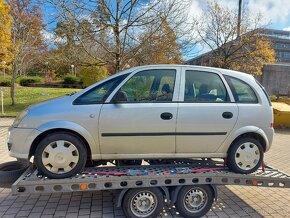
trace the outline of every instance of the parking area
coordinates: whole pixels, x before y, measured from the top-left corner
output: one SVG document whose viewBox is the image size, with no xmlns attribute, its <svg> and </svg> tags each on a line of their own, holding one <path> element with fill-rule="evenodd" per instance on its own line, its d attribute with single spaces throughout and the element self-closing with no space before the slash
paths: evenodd
<svg viewBox="0 0 290 218">
<path fill-rule="evenodd" d="M 113 199 L 113 194 L 109 192 L 95 192 L 51 194 L 16 196 L 12 196 L 10 189 L 6 189 L 0 188 L 0 217 L 105 217 L 124 217 L 122 210 L 114 206 Z M 257 187 L 227 186 L 222 186 L 218 188 L 219 194 L 218 199 L 206 217 L 290 217 L 290 189 L 269 188 Z M 280 170 L 290 174 L 290 130 L 278 130 L 275 135 L 273 146 L 270 151 L 266 154 L 265 161 L 268 165 L 279 168 Z M 8 161 L 13 159 L 9 157 L 7 150 L 6 142 L 8 126 L 14 121 L 10 118 L 0 118 L 0 163 Z M 160 217 L 180 217 L 174 208 L 165 208 Z"/>
</svg>

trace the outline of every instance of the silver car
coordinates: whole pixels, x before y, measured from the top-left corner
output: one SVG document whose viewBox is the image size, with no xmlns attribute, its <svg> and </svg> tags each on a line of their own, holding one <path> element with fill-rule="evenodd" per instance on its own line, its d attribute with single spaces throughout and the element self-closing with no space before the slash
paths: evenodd
<svg viewBox="0 0 290 218">
<path fill-rule="evenodd" d="M 29 159 L 33 156 L 39 172 L 51 178 L 64 178 L 72 176 L 83 170 L 85 164 L 92 161 L 111 160 L 126 160 L 136 164 L 140 160 L 188 158 L 226 158 L 228 166 L 232 171 L 240 173 L 252 173 L 262 164 L 264 154 L 271 146 L 273 135 L 273 116 L 271 104 L 263 87 L 250 75 L 229 70 L 185 65 L 152 65 L 132 68 L 116 74 L 77 93 L 38 104 L 27 109 L 17 117 L 9 132 L 8 147 L 11 156 L 20 159 Z"/>
</svg>

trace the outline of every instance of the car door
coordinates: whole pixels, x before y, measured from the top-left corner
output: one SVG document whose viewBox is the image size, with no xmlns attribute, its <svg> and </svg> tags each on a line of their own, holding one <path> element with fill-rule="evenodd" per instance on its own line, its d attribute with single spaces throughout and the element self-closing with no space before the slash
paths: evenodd
<svg viewBox="0 0 290 218">
<path fill-rule="evenodd" d="M 236 104 L 233 100 L 233 97 L 229 90 L 229 87 L 223 77 L 218 71 L 199 68 L 183 67 L 181 80 L 180 101 L 178 108 L 177 133 L 176 142 L 176 153 L 196 153 L 196 157 L 200 153 L 215 153 L 232 130 L 237 120 L 238 114 L 238 108 Z"/>
<path fill-rule="evenodd" d="M 148 67 L 136 71 L 116 89 L 107 100 L 101 110 L 99 121 L 99 131 L 101 151 L 103 158 L 145 158 L 152 158 L 163 155 L 175 153 L 175 133 L 177 113 L 177 103 L 173 103 L 178 99 L 178 95 L 180 76 L 180 68 L 170 67 L 153 68 Z"/>
</svg>

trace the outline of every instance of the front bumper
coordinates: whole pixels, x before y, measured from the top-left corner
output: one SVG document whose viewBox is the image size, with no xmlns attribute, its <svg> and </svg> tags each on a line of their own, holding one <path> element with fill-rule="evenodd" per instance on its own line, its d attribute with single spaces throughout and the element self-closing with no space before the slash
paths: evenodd
<svg viewBox="0 0 290 218">
<path fill-rule="evenodd" d="M 41 133 L 40 131 L 36 129 L 20 128 L 11 127 L 9 128 L 7 144 L 8 145 L 9 155 L 18 159 L 27 159 L 29 158 L 29 154 L 30 148 L 33 142 L 37 136 Z"/>
</svg>

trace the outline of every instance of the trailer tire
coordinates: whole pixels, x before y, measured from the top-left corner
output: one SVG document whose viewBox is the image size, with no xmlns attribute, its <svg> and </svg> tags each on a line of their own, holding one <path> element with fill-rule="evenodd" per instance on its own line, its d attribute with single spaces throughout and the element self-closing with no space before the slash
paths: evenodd
<svg viewBox="0 0 290 218">
<path fill-rule="evenodd" d="M 214 199 L 214 195 L 212 189 L 209 185 L 198 185 L 196 186 L 185 186 L 179 191 L 176 203 L 175 204 L 176 207 L 181 216 L 185 218 L 190 218 L 201 217 L 205 215 L 210 209 L 212 206 Z"/>
<path fill-rule="evenodd" d="M 5 188 L 11 188 L 12 184 L 27 170 L 30 165 L 30 163 L 29 162 L 11 161 L 12 162 L 8 162 L 0 164 L 0 187 Z"/>
<path fill-rule="evenodd" d="M 122 206 L 125 216 L 129 218 L 135 218 L 139 217 L 148 218 L 153 218 L 158 217 L 162 210 L 164 205 L 164 199 L 162 191 L 158 188 L 139 188 L 137 189 L 130 189 L 126 194 L 123 200 Z M 137 205 L 141 202 L 141 206 Z"/>
</svg>

